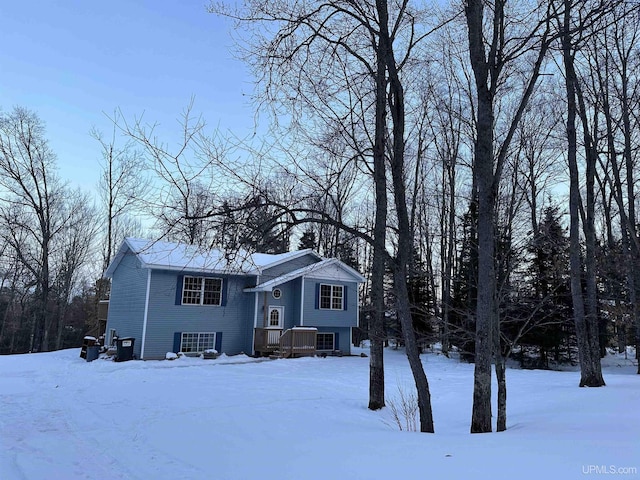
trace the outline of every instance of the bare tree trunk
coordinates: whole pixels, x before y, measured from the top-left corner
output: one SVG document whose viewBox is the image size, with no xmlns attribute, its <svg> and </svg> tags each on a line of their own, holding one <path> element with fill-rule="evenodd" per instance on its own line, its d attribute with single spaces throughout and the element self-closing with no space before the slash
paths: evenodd
<svg viewBox="0 0 640 480">
<path fill-rule="evenodd" d="M 599 348 L 592 348 L 599 343 L 597 335 L 598 329 L 595 314 L 595 295 L 594 249 L 595 237 L 593 226 L 585 226 L 585 234 L 587 238 L 587 276 L 585 280 L 587 291 L 586 299 L 583 291 L 582 282 L 583 276 L 580 246 L 580 230 L 579 226 L 580 192 L 579 175 L 577 161 L 577 147 L 576 116 L 578 112 L 577 99 L 577 78 L 574 67 L 574 56 L 570 31 L 571 23 L 571 0 L 564 0 L 563 34 L 562 38 L 563 60 L 565 68 L 565 81 L 567 96 L 567 129 L 568 147 L 567 151 L 570 177 L 570 256 L 571 290 L 581 370 L 580 386 L 603 386 L 604 382 L 600 367 Z M 587 175 L 587 188 L 593 195 L 592 159 L 588 158 Z M 588 224 L 593 221 L 592 205 L 589 204 L 586 219 Z M 590 255 L 594 256 L 593 260 L 589 260 Z M 587 202 L 593 202 L 592 196 Z"/>
<path fill-rule="evenodd" d="M 404 150 L 405 146 L 404 131 L 405 127 L 404 90 L 400 80 L 388 27 L 387 0 L 377 0 L 376 4 L 380 23 L 380 36 L 379 55 L 384 58 L 389 78 L 389 103 L 393 124 L 393 140 L 391 166 L 396 213 L 398 220 L 398 245 L 393 267 L 396 292 L 397 313 L 402 326 L 406 352 L 416 385 L 420 417 L 420 432 L 434 433 L 434 429 L 428 381 L 421 361 L 412 320 L 407 285 L 407 267 L 413 251 L 413 237 L 410 225 L 406 194 Z"/>
<path fill-rule="evenodd" d="M 506 372 L 506 358 L 499 352 L 495 361 L 495 368 L 498 385 L 498 401 L 497 424 L 497 431 L 499 432 L 506 431 L 507 427 L 506 425 L 507 421 L 507 395 Z"/>
<path fill-rule="evenodd" d="M 498 314 L 496 311 L 496 320 L 493 324 L 493 358 L 497 382 L 497 425 L 496 430 L 499 432 L 507 430 L 507 394 L 506 371 L 506 359 L 502 352 L 501 341 L 501 327 L 498 318 Z M 496 298 L 496 310 L 498 301 Z"/>
<path fill-rule="evenodd" d="M 443 178 L 442 221 L 441 226 L 442 230 L 441 241 L 441 251 L 447 254 L 441 255 L 442 301 L 442 333 L 441 337 L 442 349 L 443 354 L 448 356 L 449 350 L 449 330 L 451 303 L 451 286 L 453 273 L 455 248 L 455 224 L 456 220 L 455 209 L 456 200 L 455 198 L 456 192 L 455 183 L 456 179 L 455 170 L 455 164 L 451 158 L 443 168 Z M 448 186 L 448 200 L 444 192 L 445 185 Z"/>
<path fill-rule="evenodd" d="M 621 89 L 620 94 L 622 106 L 622 120 L 624 140 L 624 156 L 626 172 L 627 200 L 628 210 L 626 214 L 626 224 L 631 241 L 628 282 L 635 330 L 636 359 L 640 358 L 640 305 L 638 301 L 638 290 L 640 286 L 640 243 L 638 239 L 635 206 L 635 172 L 632 150 L 632 141 L 633 131 L 631 125 L 631 111 L 629 93 L 629 60 L 636 50 L 632 47 L 637 44 L 638 36 L 637 30 L 638 24 L 637 16 L 631 27 L 633 34 L 629 47 L 625 48 L 625 44 L 620 46 L 621 38 L 617 38 L 619 45 L 618 51 L 620 59 Z M 638 367 L 637 373 L 640 374 L 640 361 Z"/>
<path fill-rule="evenodd" d="M 406 265 L 402 265 L 402 260 L 400 259 L 394 263 L 394 283 L 397 297 L 396 302 L 397 313 L 402 327 L 406 353 L 416 386 L 418 402 L 420 422 L 420 431 L 427 433 L 434 433 L 434 425 L 432 413 L 430 392 L 428 382 L 420 357 L 420 352 L 417 343 L 411 317 L 410 306 L 408 299 Z"/>
<path fill-rule="evenodd" d="M 505 29 L 513 22 L 505 14 L 505 0 L 486 2 L 482 0 L 465 0 L 465 13 L 468 30 L 469 54 L 476 87 L 476 136 L 473 167 L 474 181 L 477 186 L 478 220 L 478 262 L 475 355 L 474 388 L 474 397 L 471 426 L 471 433 L 491 432 L 491 363 L 494 343 L 492 337 L 496 331 L 494 323 L 499 322 L 497 307 L 497 283 L 494 258 L 496 249 L 495 230 L 498 187 L 509 148 L 517 127 L 531 96 L 549 45 L 550 16 L 545 4 L 538 3 L 536 7 L 540 19 L 525 36 L 520 32 L 514 51 L 506 52 L 510 44 Z M 500 84 L 505 81 L 503 77 L 504 69 L 510 61 L 522 54 L 536 51 L 536 57 L 528 76 L 514 115 L 506 124 L 509 128 L 494 157 L 495 98 Z M 484 13 L 485 3 L 492 14 L 485 22 Z"/>
<path fill-rule="evenodd" d="M 484 8 L 482 0 L 468 0 L 465 9 L 468 29 L 471 64 L 474 70 L 477 100 L 476 137 L 473 168 L 474 180 L 477 187 L 478 219 L 477 229 L 478 237 L 478 265 L 475 352 L 473 405 L 471 425 L 471 433 L 482 433 L 492 431 L 491 418 L 491 385 L 492 337 L 496 310 L 495 303 L 496 285 L 494 259 L 495 248 L 494 213 L 495 209 L 493 131 L 494 117 L 492 92 L 488 86 L 489 74 L 488 60 L 485 56 L 483 28 Z"/>
<path fill-rule="evenodd" d="M 384 363 L 383 356 L 385 335 L 384 283 L 386 248 L 385 244 L 386 238 L 387 193 L 385 159 L 386 131 L 386 90 L 387 86 L 385 58 L 378 52 L 376 67 L 375 124 L 375 140 L 373 152 L 374 169 L 373 176 L 375 191 L 375 203 L 376 207 L 373 240 L 373 259 L 371 281 L 371 297 L 373 309 L 370 326 L 370 340 L 371 344 L 370 362 L 369 409 L 376 410 L 385 406 Z"/>
<path fill-rule="evenodd" d="M 637 325 L 639 314 L 639 308 L 636 301 L 637 297 L 636 287 L 637 283 L 637 267 L 639 255 L 635 222 L 630 215 L 635 216 L 635 198 L 628 195 L 634 195 L 634 178 L 627 176 L 626 181 L 631 182 L 631 186 L 627 188 L 628 210 L 625 204 L 621 171 L 616 150 L 616 128 L 608 92 L 611 87 L 608 82 L 611 73 L 607 62 L 604 73 L 600 70 L 595 72 L 599 82 L 598 86 L 602 91 L 602 107 L 606 122 L 608 155 L 613 175 L 613 180 L 607 175 L 607 179 L 611 183 L 612 193 L 618 207 L 621 218 L 620 227 L 622 248 L 626 259 L 625 266 L 629 300 L 632 312 L 633 324 Z M 622 102 L 623 132 L 625 143 L 623 154 L 627 169 L 633 171 L 633 164 L 629 159 L 631 155 L 631 144 L 627 129 L 629 125 L 629 112 L 627 112 L 626 87 L 624 68 L 625 60 L 621 58 L 622 84 Z M 612 229 L 611 215 L 607 215 L 607 229 L 609 233 Z M 616 298 L 616 306 L 619 310 L 620 298 Z M 608 245 L 613 246 L 614 242 L 611 238 Z M 616 326 L 621 329 L 625 327 L 622 325 Z M 604 44 L 602 48 L 608 48 Z M 608 236 L 613 237 L 611 232 Z M 621 339 L 620 334 L 617 341 Z"/>
</svg>

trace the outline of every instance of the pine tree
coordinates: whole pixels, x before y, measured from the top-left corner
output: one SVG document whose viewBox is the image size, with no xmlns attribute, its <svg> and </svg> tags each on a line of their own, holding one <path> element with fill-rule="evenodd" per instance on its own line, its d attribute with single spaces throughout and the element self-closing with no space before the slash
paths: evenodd
<svg viewBox="0 0 640 480">
<path fill-rule="evenodd" d="M 476 204 L 472 202 L 468 212 L 464 215 L 462 223 L 463 229 L 463 235 L 462 244 L 458 256 L 457 267 L 453 279 L 452 285 L 450 325 L 450 338 L 451 344 L 459 348 L 462 359 L 472 361 L 475 353 L 475 315 L 477 299 L 477 286 L 476 282 L 478 265 L 477 246 L 477 236 L 476 225 L 477 221 Z"/>
<path fill-rule="evenodd" d="M 336 247 L 336 255 L 341 261 L 355 270 L 359 270 L 359 263 L 356 251 L 355 244 L 354 240 L 350 238 L 346 238 L 342 235 L 338 244 Z"/>
<path fill-rule="evenodd" d="M 239 241 L 241 247 L 249 251 L 274 254 L 284 253 L 289 250 L 289 231 L 287 227 L 278 223 L 279 213 L 271 206 L 266 203 L 258 195 L 253 202 L 253 207 L 245 212 L 246 216 L 240 228 Z"/>
<path fill-rule="evenodd" d="M 314 230 L 308 227 L 304 232 L 301 238 L 298 246 L 298 250 L 303 250 L 308 249 L 317 250 L 317 245 L 316 234 Z"/>
<path fill-rule="evenodd" d="M 407 286 L 409 293 L 409 300 L 411 304 L 411 313 L 413 326 L 419 345 L 423 347 L 430 343 L 433 338 L 434 331 L 431 319 L 433 318 L 434 304 L 429 285 L 429 279 L 427 270 L 424 262 L 418 255 L 414 255 L 414 259 L 409 269 L 409 277 L 407 280 Z"/>
<path fill-rule="evenodd" d="M 520 302 L 520 322 L 514 326 L 521 330 L 523 320 L 529 322 L 525 327 L 525 333 L 519 341 L 521 345 L 537 346 L 539 353 L 538 366 L 546 367 L 548 363 L 548 353 L 553 350 L 555 354 L 556 360 L 560 360 L 560 348 L 563 342 L 567 342 L 569 333 L 573 331 L 571 317 L 571 298 L 569 278 L 569 242 L 565 228 L 561 224 L 558 206 L 549 206 L 544 211 L 544 216 L 532 238 L 528 249 L 532 257 L 528 275 L 531 280 L 531 287 L 528 294 Z"/>
</svg>

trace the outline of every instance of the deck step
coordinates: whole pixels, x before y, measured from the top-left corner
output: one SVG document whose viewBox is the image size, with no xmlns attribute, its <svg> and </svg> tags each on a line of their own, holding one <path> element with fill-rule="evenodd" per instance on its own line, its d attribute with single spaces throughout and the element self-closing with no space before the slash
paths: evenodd
<svg viewBox="0 0 640 480">
<path fill-rule="evenodd" d="M 274 359 L 286 358 L 290 358 L 292 356 L 290 352 L 282 352 L 278 350 L 276 350 L 269 355 L 269 358 Z"/>
</svg>

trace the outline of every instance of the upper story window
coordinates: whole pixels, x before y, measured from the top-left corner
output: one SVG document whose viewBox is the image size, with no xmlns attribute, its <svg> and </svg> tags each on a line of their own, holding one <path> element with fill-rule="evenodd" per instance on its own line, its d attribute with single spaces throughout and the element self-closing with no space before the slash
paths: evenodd
<svg viewBox="0 0 640 480">
<path fill-rule="evenodd" d="M 344 296 L 344 286 L 338 285 L 320 284 L 320 294 L 319 303 L 320 309 L 343 310 L 344 308 L 343 302 Z"/>
<path fill-rule="evenodd" d="M 189 305 L 221 305 L 222 289 L 222 279 L 218 278 L 195 277 L 185 276 L 183 281 L 182 304 Z"/>
<path fill-rule="evenodd" d="M 280 299 L 282 295 L 282 291 L 278 288 L 276 288 L 272 290 L 272 295 L 274 299 Z"/>
</svg>

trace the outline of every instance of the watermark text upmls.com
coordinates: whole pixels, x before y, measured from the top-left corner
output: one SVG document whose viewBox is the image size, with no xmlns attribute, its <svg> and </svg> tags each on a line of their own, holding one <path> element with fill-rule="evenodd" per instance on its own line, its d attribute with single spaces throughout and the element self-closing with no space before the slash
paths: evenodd
<svg viewBox="0 0 640 480">
<path fill-rule="evenodd" d="M 615 465 L 596 465 L 590 464 L 588 465 L 582 465 L 582 473 L 586 475 L 592 474 L 593 475 L 638 475 L 638 467 L 623 467 Z"/>
</svg>

